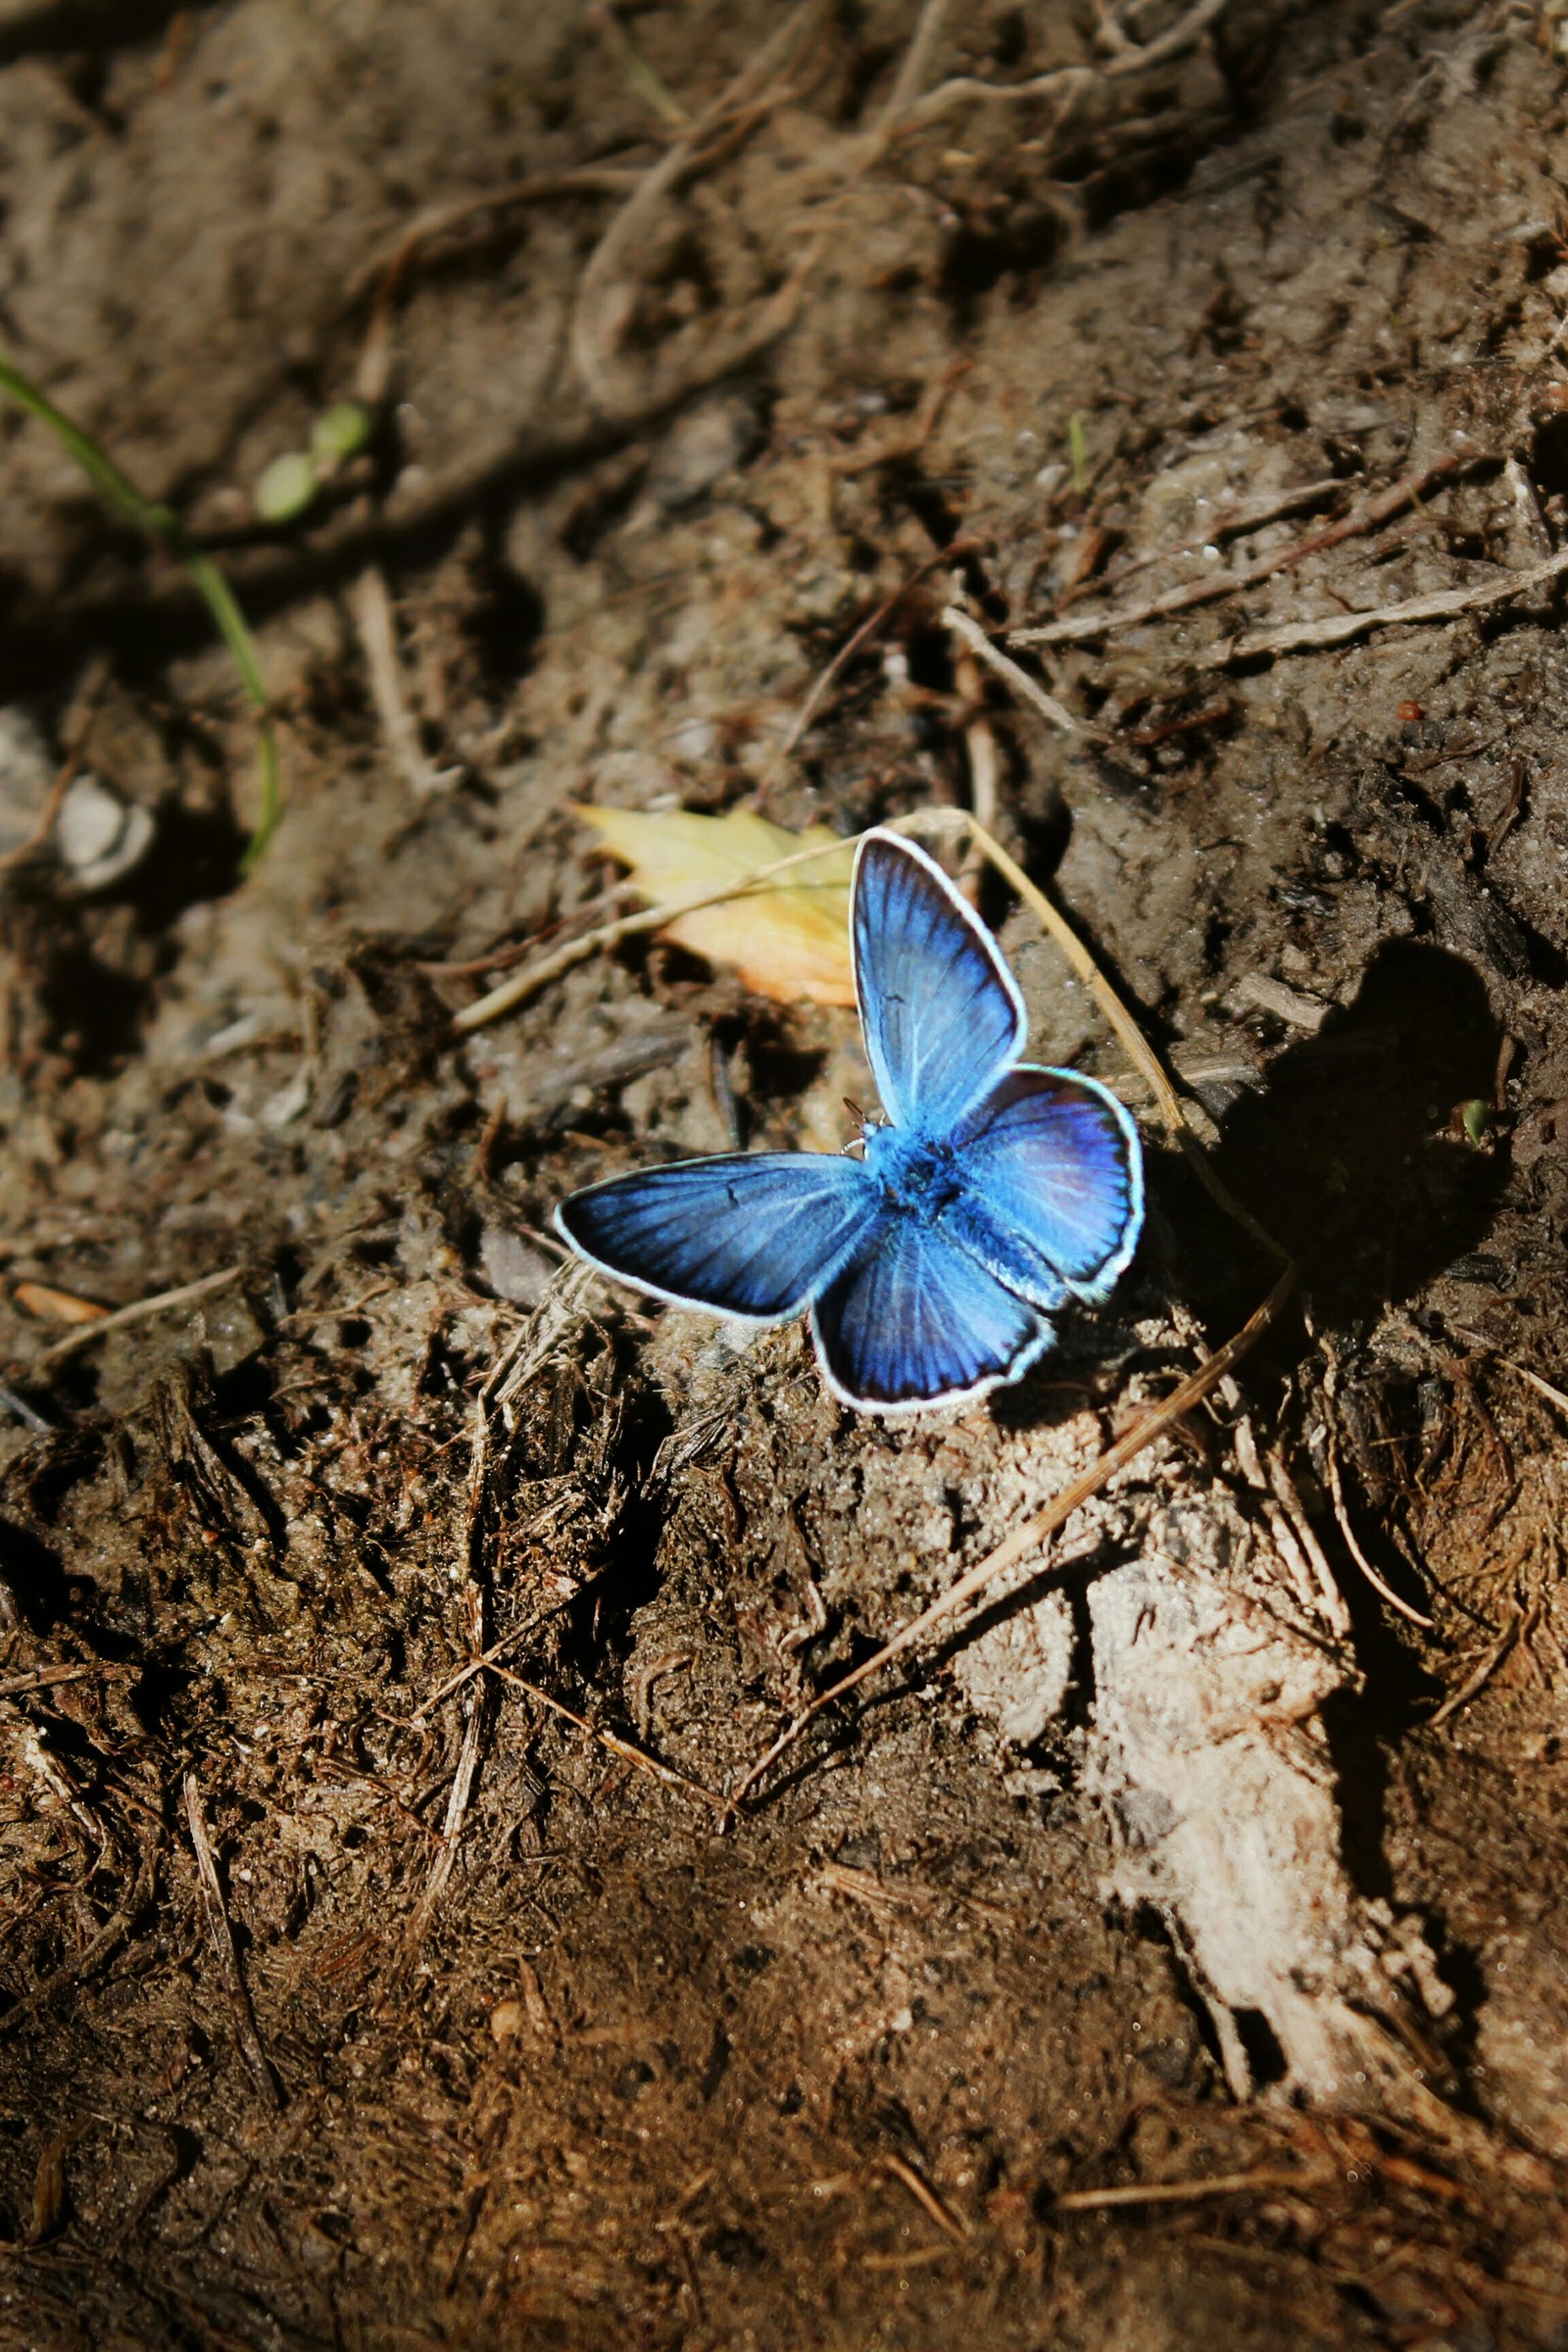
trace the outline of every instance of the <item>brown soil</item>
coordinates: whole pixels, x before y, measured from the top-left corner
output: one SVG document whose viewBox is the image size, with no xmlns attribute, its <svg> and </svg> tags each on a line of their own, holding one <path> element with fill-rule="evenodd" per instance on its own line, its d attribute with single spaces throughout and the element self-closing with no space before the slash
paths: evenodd
<svg viewBox="0 0 1568 2352">
<path fill-rule="evenodd" d="M 65 748 L 152 831 L 140 859 L 101 888 L 50 847 L 0 875 L 0 2343 L 33 2346 L 1084 2347 L 1568 2347 L 1568 1883 L 1563 1361 L 1568 1357 L 1568 671 L 1550 586 L 1330 646 L 1248 656 L 1250 634 L 1506 582 L 1568 533 L 1564 45 L 1556 4 L 1162 7 L 951 10 L 892 121 L 912 0 L 786 13 L 777 0 L 406 0 L 376 9 L 249 0 L 221 9 L 0 0 L 0 326 L 8 353 L 220 557 L 254 618 L 286 741 L 286 816 L 253 872 L 254 741 L 231 672 L 178 568 L 112 519 L 41 425 L 0 414 L 0 856 L 23 843 Z M 1109 614 L 1287 549 L 1292 561 L 1226 598 L 1018 655 L 1098 735 L 1065 738 L 991 682 L 1004 837 L 1071 912 L 1200 1106 L 1227 1181 L 1302 1257 L 1299 1300 L 1244 1373 L 1069 1526 L 1044 1571 L 827 1716 L 738 1819 L 720 1799 L 788 1715 L 1037 1507 L 1250 1313 L 1273 1277 L 1155 1137 L 1149 1240 L 1112 1305 L 991 1406 L 891 1430 L 839 1411 L 793 1330 L 750 1346 L 559 1271 L 549 1212 L 574 1184 L 676 1151 L 839 1139 L 865 1075 L 849 1014 L 768 1004 L 666 947 L 593 960 L 466 1042 L 450 1021 L 494 977 L 458 970 L 562 924 L 606 888 L 569 805 L 734 807 L 841 829 L 965 794 L 974 691 L 939 615 L 955 588 L 994 632 Z M 256 476 L 356 389 L 377 395 L 376 440 L 301 524 L 253 524 Z M 1087 996 L 999 898 L 1041 1055 L 1127 1079 Z M 368 564 L 388 582 L 416 758 L 377 713 L 358 623 Z M 229 1284 L 58 1355 L 63 1294 L 116 1307 L 234 1268 Z M 827 661 L 915 574 L 793 749 L 789 729 Z M 452 204 L 391 286 L 385 265 L 412 222 Z M 1071 65 L 1075 95 L 986 95 Z M 738 110 L 691 127 L 753 66 Z M 1170 47 L 1136 74 L 1117 37 Z"/>
</svg>

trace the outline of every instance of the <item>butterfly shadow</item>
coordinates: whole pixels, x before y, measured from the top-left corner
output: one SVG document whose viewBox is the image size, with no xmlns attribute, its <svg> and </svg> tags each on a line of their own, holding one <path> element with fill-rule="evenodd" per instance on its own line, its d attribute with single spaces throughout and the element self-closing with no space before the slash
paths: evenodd
<svg viewBox="0 0 1568 2352">
<path fill-rule="evenodd" d="M 1288 1248 L 1300 1266 L 1302 1295 L 1319 1329 L 1352 1338 L 1383 1313 L 1415 1298 L 1430 1281 L 1485 1238 L 1507 1168 L 1496 1153 L 1470 1141 L 1457 1116 L 1461 1104 L 1493 1096 L 1502 1033 L 1481 972 L 1461 956 L 1429 942 L 1399 939 L 1377 950 L 1351 1004 L 1330 1011 L 1317 1033 L 1287 1048 L 1270 1065 L 1265 1089 L 1238 1101 L 1224 1120 L 1217 1167 L 1225 1183 Z M 1233 1228 L 1213 1234 L 1211 1263 L 1200 1250 L 1189 1252 L 1188 1275 L 1246 1312 L 1236 1285 L 1242 1257 Z"/>
</svg>

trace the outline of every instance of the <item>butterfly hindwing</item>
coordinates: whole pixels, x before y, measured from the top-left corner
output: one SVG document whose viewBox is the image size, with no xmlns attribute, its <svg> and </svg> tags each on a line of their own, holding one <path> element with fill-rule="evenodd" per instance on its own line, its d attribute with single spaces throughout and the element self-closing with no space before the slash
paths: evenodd
<svg viewBox="0 0 1568 2352">
<path fill-rule="evenodd" d="M 880 1214 L 880 1191 L 863 1167 L 846 1156 L 777 1152 L 701 1158 L 613 1178 L 573 1195 L 556 1210 L 556 1224 L 567 1243 L 598 1267 L 652 1295 L 733 1317 L 775 1322 L 799 1313 L 851 1250 L 864 1242 Z"/>
<path fill-rule="evenodd" d="M 1058 1304 L 1064 1289 L 1083 1301 L 1104 1298 L 1132 1256 L 1143 1216 L 1142 1152 L 1136 1128 L 1125 1108 L 1099 1083 L 1070 1072 L 1027 1067 L 1012 1070 L 959 1122 L 952 1138 L 961 1194 L 946 1220 L 956 1239 L 1044 1306 Z"/>
<path fill-rule="evenodd" d="M 895 1125 L 933 1136 L 946 1132 L 1015 1060 L 1027 1032 L 1022 1001 L 992 938 L 930 857 L 902 836 L 879 830 L 866 834 L 858 853 L 853 895 L 852 929 L 856 983 L 866 1049 L 884 1108 Z"/>
<path fill-rule="evenodd" d="M 824 1374 L 839 1399 L 858 1409 L 885 1412 L 966 1400 L 1019 1375 L 1051 1341 L 1051 1327 L 1038 1312 L 912 1211 L 889 1209 L 870 1243 L 851 1257 L 815 1299 L 811 1312 L 812 1329 Z"/>
</svg>

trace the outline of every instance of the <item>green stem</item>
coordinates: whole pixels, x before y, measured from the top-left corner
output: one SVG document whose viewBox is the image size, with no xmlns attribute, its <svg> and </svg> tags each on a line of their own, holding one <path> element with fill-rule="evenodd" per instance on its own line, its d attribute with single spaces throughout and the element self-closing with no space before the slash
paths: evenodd
<svg viewBox="0 0 1568 2352">
<path fill-rule="evenodd" d="M 146 498 L 98 444 L 6 358 L 0 354 L 0 389 L 55 433 L 113 511 L 175 557 L 202 597 L 233 660 L 257 721 L 261 809 L 241 864 L 241 873 L 250 874 L 270 842 L 280 818 L 282 803 L 279 751 L 254 636 L 225 576 L 209 558 L 192 547 L 172 511 Z"/>
</svg>

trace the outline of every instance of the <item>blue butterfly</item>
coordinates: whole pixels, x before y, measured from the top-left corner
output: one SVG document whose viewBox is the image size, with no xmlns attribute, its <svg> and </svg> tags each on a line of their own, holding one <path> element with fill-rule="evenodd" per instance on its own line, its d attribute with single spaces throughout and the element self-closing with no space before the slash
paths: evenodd
<svg viewBox="0 0 1568 2352">
<path fill-rule="evenodd" d="M 1142 1153 L 1134 1122 L 1107 1089 L 1078 1074 L 1018 1064 L 1027 1032 L 1023 1001 L 994 940 L 931 857 L 901 835 L 877 828 L 861 838 L 852 893 L 852 953 L 864 1043 L 888 1122 L 865 1125 L 862 1157 L 782 1152 L 710 1156 L 610 1179 L 573 1194 L 556 1211 L 557 1230 L 589 1264 L 657 1298 L 764 1326 L 808 1311 L 821 1370 L 833 1395 L 854 1409 L 882 1414 L 965 1403 L 1020 1377 L 1053 1343 L 1052 1316 L 1069 1302 L 1104 1298 L 1133 1254 L 1143 1215 Z"/>
</svg>

